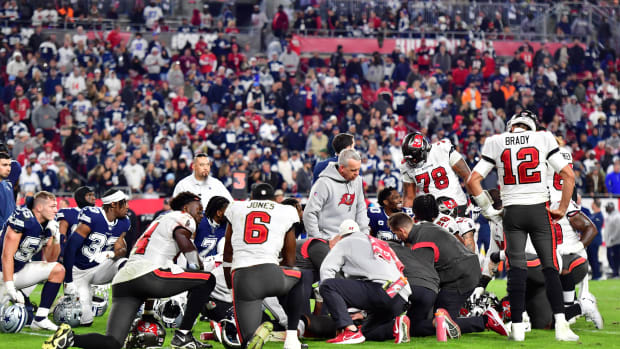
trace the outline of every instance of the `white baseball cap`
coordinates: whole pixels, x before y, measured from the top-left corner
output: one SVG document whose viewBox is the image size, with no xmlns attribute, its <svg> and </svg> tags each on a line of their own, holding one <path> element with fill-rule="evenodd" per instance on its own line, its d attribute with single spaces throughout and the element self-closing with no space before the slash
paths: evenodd
<svg viewBox="0 0 620 349">
<path fill-rule="evenodd" d="M 347 219 L 343 221 L 339 227 L 339 235 L 342 237 L 349 235 L 355 232 L 359 232 L 360 230 L 359 225 L 353 220 L 351 219 Z"/>
</svg>

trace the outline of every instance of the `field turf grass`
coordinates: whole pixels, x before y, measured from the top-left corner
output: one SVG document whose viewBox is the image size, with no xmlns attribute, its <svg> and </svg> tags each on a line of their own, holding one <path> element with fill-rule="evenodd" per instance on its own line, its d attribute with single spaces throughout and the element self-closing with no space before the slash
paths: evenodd
<svg viewBox="0 0 620 349">
<path fill-rule="evenodd" d="M 354 345 L 355 348 L 381 348 L 398 347 L 402 348 L 421 347 L 479 348 L 496 349 L 507 347 L 516 348 L 620 348 L 620 280 L 590 281 L 590 290 L 597 297 L 599 309 L 605 321 L 605 328 L 597 331 L 591 322 L 586 322 L 583 317 L 578 319 L 576 324 L 572 325 L 573 330 L 581 337 L 578 343 L 564 343 L 555 341 L 553 331 L 545 330 L 534 330 L 526 335 L 526 341 L 521 343 L 509 342 L 506 338 L 489 331 L 477 334 L 468 334 L 457 340 L 451 340 L 447 343 L 438 343 L 434 337 L 418 338 L 413 338 L 410 343 L 397 345 L 390 341 L 382 342 L 368 342 L 358 345 Z M 20 334 L 0 334 L 0 349 L 29 349 L 40 348 L 42 343 L 51 333 L 47 331 L 32 331 L 28 328 L 24 328 Z M 76 334 L 94 332 L 104 333 L 107 319 L 107 313 L 102 317 L 97 317 L 91 328 L 76 328 Z M 335 346 L 327 344 L 322 340 L 303 339 L 302 341 L 308 344 L 311 349 L 335 348 Z M 491 282 L 490 290 L 494 292 L 501 298 L 505 293 L 505 281 L 500 280 Z M 200 332 L 209 330 L 208 323 L 202 322 L 195 325 L 194 332 L 197 337 Z M 168 329 L 164 348 L 170 348 L 169 344 L 174 330 Z M 270 342 L 264 348 L 282 348 L 282 343 Z M 38 303 L 40 291 L 40 286 L 33 294 L 32 299 Z M 220 343 L 212 343 L 215 348 L 224 348 Z"/>
</svg>

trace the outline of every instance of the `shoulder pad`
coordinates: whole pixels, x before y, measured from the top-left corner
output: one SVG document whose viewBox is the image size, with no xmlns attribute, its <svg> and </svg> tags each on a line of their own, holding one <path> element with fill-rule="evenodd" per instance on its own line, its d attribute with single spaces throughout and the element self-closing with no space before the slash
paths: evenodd
<svg viewBox="0 0 620 349">
<path fill-rule="evenodd" d="M 368 213 L 371 214 L 371 213 L 374 214 L 380 214 L 382 212 L 380 207 L 372 207 L 372 206 L 368 208 Z"/>
<path fill-rule="evenodd" d="M 99 220 L 102 215 L 101 209 L 97 207 L 94 207 L 88 206 L 83 208 L 80 212 L 78 216 L 78 219 L 79 223 L 83 223 L 89 225 L 89 226 Z"/>
<path fill-rule="evenodd" d="M 450 140 L 448 139 L 443 139 L 431 145 L 434 147 L 436 147 L 441 150 L 445 152 L 449 152 L 452 151 L 453 147 L 453 146 Z"/>
<path fill-rule="evenodd" d="M 34 217 L 32 213 L 29 208 L 23 207 L 18 207 L 15 211 L 9 218 L 7 222 L 12 229 L 17 232 L 21 232 L 25 229 L 30 220 Z"/>
<path fill-rule="evenodd" d="M 178 226 L 182 227 L 190 231 L 192 234 L 196 232 L 196 223 L 194 219 L 190 214 L 183 212 L 178 212 L 178 214 L 175 214 L 174 218 Z"/>
</svg>

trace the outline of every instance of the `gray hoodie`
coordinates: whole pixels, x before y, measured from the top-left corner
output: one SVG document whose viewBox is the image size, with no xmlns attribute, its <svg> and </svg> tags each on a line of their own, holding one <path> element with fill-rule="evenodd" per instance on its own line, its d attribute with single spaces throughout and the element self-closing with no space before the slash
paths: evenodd
<svg viewBox="0 0 620 349">
<path fill-rule="evenodd" d="M 393 282 L 397 280 L 401 277 L 401 273 L 394 262 L 389 262 L 384 259 L 375 257 L 368 235 L 361 232 L 354 232 L 353 234 L 346 236 L 333 247 L 324 259 L 320 269 L 320 277 L 321 281 L 336 277 L 336 273 L 342 270 L 346 278 L 349 278 L 373 281 L 383 285 L 387 282 Z M 398 293 L 406 300 L 412 292 L 408 284 Z"/>
<path fill-rule="evenodd" d="M 329 239 L 339 234 L 339 225 L 346 219 L 352 219 L 357 222 L 362 232 L 369 234 L 369 220 L 365 203 L 361 177 L 358 176 L 355 180 L 349 182 L 344 179 L 338 171 L 336 162 L 331 162 L 327 166 L 321 173 L 312 188 L 303 215 L 303 219 L 304 225 L 309 237 Z"/>
</svg>

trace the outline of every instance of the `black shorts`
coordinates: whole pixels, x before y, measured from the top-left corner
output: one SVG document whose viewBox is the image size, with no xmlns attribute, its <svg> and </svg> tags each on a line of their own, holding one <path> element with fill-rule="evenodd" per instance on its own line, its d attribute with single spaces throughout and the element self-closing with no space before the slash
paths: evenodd
<svg viewBox="0 0 620 349">
<path fill-rule="evenodd" d="M 549 203 L 543 203 L 532 205 L 515 205 L 504 207 L 503 224 L 506 246 L 506 256 L 508 268 L 518 268 L 524 270 L 527 268 L 525 249 L 528 234 L 541 261 L 542 268 L 551 268 L 558 269 L 558 263 L 556 251 L 556 237 L 554 225 L 550 216 L 547 210 Z"/>
<path fill-rule="evenodd" d="M 114 337 L 119 343 L 123 343 L 130 329 L 131 324 L 135 317 L 138 309 L 145 300 L 152 298 L 163 298 L 173 296 L 185 291 L 195 292 L 192 289 L 209 292 L 215 287 L 215 277 L 210 273 L 202 271 L 192 270 L 186 270 L 181 273 L 174 274 L 168 269 L 157 269 L 144 275 L 128 281 L 112 285 L 112 305 L 108 319 L 106 335 Z"/>
</svg>

